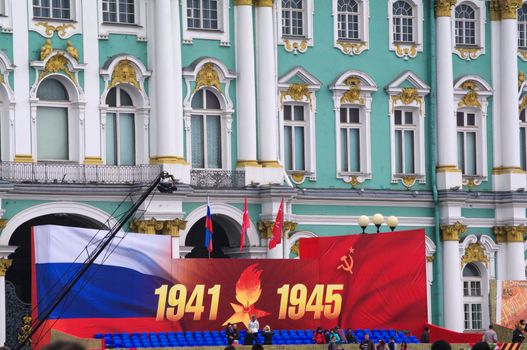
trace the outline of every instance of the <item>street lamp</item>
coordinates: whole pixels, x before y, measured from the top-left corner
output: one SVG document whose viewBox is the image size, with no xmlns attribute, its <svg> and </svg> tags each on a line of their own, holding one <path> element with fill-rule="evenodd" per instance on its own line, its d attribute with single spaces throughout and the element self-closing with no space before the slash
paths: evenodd
<svg viewBox="0 0 527 350">
<path fill-rule="evenodd" d="M 397 217 L 395 216 L 390 216 L 387 220 L 387 224 L 391 230 L 393 232 L 398 225 L 399 222 Z"/>
<path fill-rule="evenodd" d="M 373 215 L 372 220 L 373 224 L 375 225 L 377 229 L 377 233 L 380 233 L 380 228 L 381 226 L 384 221 L 384 216 L 381 214 L 379 213 L 377 213 Z"/>
<path fill-rule="evenodd" d="M 369 217 L 365 215 L 361 215 L 358 219 L 358 224 L 362 229 L 362 234 L 365 234 L 365 230 L 369 224 L 370 222 Z"/>
</svg>

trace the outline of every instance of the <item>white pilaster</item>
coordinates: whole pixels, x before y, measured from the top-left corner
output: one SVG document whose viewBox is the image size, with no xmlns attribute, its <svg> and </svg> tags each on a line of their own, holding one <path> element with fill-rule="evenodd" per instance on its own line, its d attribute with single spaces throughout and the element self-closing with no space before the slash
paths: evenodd
<svg viewBox="0 0 527 350">
<path fill-rule="evenodd" d="M 5 279 L 5 275 L 0 274 L 0 344 L 4 344 L 6 340 L 6 330 L 7 322 L 6 317 L 7 313 L 6 306 L 6 302 Z"/>
<path fill-rule="evenodd" d="M 512 280 L 525 280 L 525 268 L 524 247 L 523 242 L 507 242 L 507 279 Z"/>
<path fill-rule="evenodd" d="M 13 5 L 13 63 L 17 68 L 13 71 L 15 84 L 14 88 L 15 92 L 16 109 L 15 116 L 15 161 L 34 161 L 33 151 L 31 147 L 31 117 L 29 99 L 30 85 L 29 78 L 28 17 L 28 1 L 15 1 Z"/>
<path fill-rule="evenodd" d="M 84 69 L 84 89 L 85 95 L 84 128 L 82 129 L 85 145 L 79 149 L 84 149 L 84 154 L 80 155 L 79 161 L 90 164 L 102 164 L 101 153 L 101 118 L 99 108 L 100 99 L 99 50 L 98 30 L 83 30 L 83 58 L 86 65 Z M 83 1 L 82 8 L 83 23 L 86 28 L 98 28 L 98 6 L 96 1 Z"/>
<path fill-rule="evenodd" d="M 462 186 L 461 172 L 457 167 L 457 156 L 456 129 L 456 119 L 454 115 L 454 100 L 453 71 L 451 45 L 452 45 L 450 9 L 453 1 L 441 1 L 440 3 L 436 0 L 435 14 L 436 16 L 436 71 L 437 81 L 436 85 L 437 113 L 437 147 L 438 151 L 437 170 L 438 189 L 449 189 L 453 187 Z"/>
<path fill-rule="evenodd" d="M 493 99 L 492 114 L 493 149 L 493 164 L 502 164 L 501 159 L 502 152 L 501 151 L 501 124 L 499 116 L 500 116 L 500 103 L 495 103 L 500 101 L 501 97 L 500 78 L 500 49 L 501 45 L 500 40 L 500 27 L 499 14 L 496 9 L 491 8 L 491 62 L 493 93 Z M 495 180 L 494 175 L 492 180 Z"/>
<path fill-rule="evenodd" d="M 235 36 L 236 58 L 236 69 L 238 74 L 237 85 L 237 111 L 238 157 L 237 168 L 258 166 L 256 151 L 256 126 L 255 67 L 253 27 L 252 0 L 235 0 Z"/>
<path fill-rule="evenodd" d="M 518 91 L 517 81 L 518 77 L 517 56 L 517 31 L 516 8 L 515 4 L 505 4 L 506 0 L 501 0 L 500 45 L 500 60 L 499 65 L 500 71 L 500 115 L 499 113 L 500 125 L 501 163 L 495 164 L 494 175 L 494 180 L 495 190 L 500 191 L 506 191 L 515 190 L 519 188 L 525 188 L 525 174 L 521 173 L 520 162 L 520 151 L 519 130 Z"/>
<path fill-rule="evenodd" d="M 447 329 L 460 332 L 464 331 L 463 316 L 463 295 L 462 293 L 463 289 L 461 276 L 460 259 L 459 245 L 458 241 L 443 241 L 443 289 L 444 325 Z"/>
</svg>

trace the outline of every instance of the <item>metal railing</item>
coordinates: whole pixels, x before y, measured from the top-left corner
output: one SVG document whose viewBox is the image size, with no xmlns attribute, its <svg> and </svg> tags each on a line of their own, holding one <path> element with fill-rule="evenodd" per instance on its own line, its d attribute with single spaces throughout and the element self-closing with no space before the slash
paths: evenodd
<svg viewBox="0 0 527 350">
<path fill-rule="evenodd" d="M 227 170 L 196 169 L 191 169 L 191 186 L 198 188 L 243 188 L 245 185 L 245 172 L 238 170 L 231 171 Z"/>
<path fill-rule="evenodd" d="M 0 179 L 4 181 L 19 183 L 54 183 L 103 184 L 143 184 L 150 183 L 161 172 L 161 165 L 112 166 L 114 165 L 90 165 L 70 163 L 28 163 L 2 162 L 0 165 Z"/>
</svg>

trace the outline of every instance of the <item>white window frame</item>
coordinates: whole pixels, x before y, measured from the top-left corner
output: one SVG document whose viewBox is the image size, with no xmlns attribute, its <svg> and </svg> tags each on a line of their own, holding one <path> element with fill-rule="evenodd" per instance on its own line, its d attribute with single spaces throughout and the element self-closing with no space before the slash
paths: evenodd
<svg viewBox="0 0 527 350">
<path fill-rule="evenodd" d="M 110 61 L 105 63 L 104 67 L 101 71 L 101 76 L 104 81 L 104 89 L 101 95 L 99 108 L 100 112 L 101 148 L 101 158 L 106 162 L 106 116 L 110 108 L 106 103 L 106 96 L 113 86 L 111 86 L 112 74 L 119 63 L 124 60 L 129 61 L 135 71 L 139 89 L 128 84 L 119 84 L 131 97 L 134 105 L 135 115 L 135 145 L 136 149 L 135 156 L 135 165 L 148 164 L 150 160 L 149 155 L 149 145 L 150 103 L 149 98 L 145 91 L 144 82 L 150 77 L 151 73 L 140 60 L 133 56 L 121 55 L 120 56 L 112 57 Z M 155 147 L 150 148 L 155 149 Z"/>
<path fill-rule="evenodd" d="M 3 33 L 10 33 L 13 31 L 12 14 L 12 1 L 14 0 L 0 0 L 0 31 Z"/>
<path fill-rule="evenodd" d="M 369 0 L 356 0 L 358 7 L 358 21 L 359 39 L 340 39 L 338 33 L 338 23 L 339 25 L 338 16 L 338 0 L 332 0 L 333 31 L 334 37 L 334 47 L 338 49 L 343 53 L 349 55 L 357 55 L 369 49 Z"/>
<path fill-rule="evenodd" d="M 470 327 L 463 327 L 466 330 L 480 330 L 484 329 L 484 312 L 483 308 L 485 303 L 484 296 L 484 288 L 483 274 L 481 271 L 480 267 L 473 263 L 478 270 L 481 276 L 477 277 L 468 277 L 462 276 L 463 284 L 463 314 L 464 326 L 466 322 L 469 322 Z M 475 305 L 479 305 L 480 309 L 480 318 L 481 328 L 473 327 L 474 320 L 472 316 L 472 307 Z M 479 289 L 480 295 L 472 295 L 473 286 L 477 286 L 479 283 Z M 469 314 L 468 321 L 465 314 L 465 307 L 467 306 L 469 307 L 468 316 Z M 468 294 L 470 295 L 465 295 L 465 283 L 468 287 Z M 461 272 L 466 268 L 465 264 Z"/>
<path fill-rule="evenodd" d="M 488 177 L 487 146 L 488 148 L 487 131 L 488 101 L 488 97 L 492 95 L 492 89 L 490 85 L 479 76 L 471 75 L 464 76 L 457 80 L 454 85 L 454 114 L 452 117 L 457 126 L 457 114 L 458 110 L 466 110 L 476 113 L 476 125 L 478 129 L 476 144 L 477 159 L 476 176 L 462 175 L 463 180 L 463 184 L 467 184 L 472 181 L 477 186 L 483 181 L 487 181 Z M 473 82 L 475 86 L 476 99 L 477 101 L 475 106 L 468 106 L 464 104 L 463 100 L 470 91 L 462 87 L 469 81 Z M 456 146 L 457 144 L 457 132 L 458 128 L 456 125 Z M 457 145 L 456 150 L 457 153 Z"/>
<path fill-rule="evenodd" d="M 106 117 L 110 113 L 115 115 L 115 128 L 116 136 L 115 134 L 116 146 L 116 159 L 117 165 L 121 165 L 120 152 L 120 124 L 121 114 L 132 114 L 134 122 L 134 148 L 133 152 L 134 156 L 134 162 L 136 166 L 137 157 L 137 146 L 136 125 L 138 121 L 137 114 L 137 110 L 135 105 L 129 106 L 120 106 L 120 89 L 124 90 L 130 97 L 130 98 L 134 104 L 134 98 L 129 93 L 125 87 L 121 84 L 114 87 L 116 90 L 116 106 L 108 106 L 106 113 Z M 104 161 L 106 163 L 106 156 Z"/>
<path fill-rule="evenodd" d="M 527 109 L 523 108 L 520 112 L 520 118 L 519 122 L 520 132 L 523 128 L 524 129 L 525 139 L 524 145 L 520 145 L 523 149 L 524 154 L 524 158 L 523 161 L 526 166 L 522 168 L 523 172 L 527 170 Z M 525 121 L 522 121 L 521 118 L 523 112 Z M 521 139 L 520 137 L 520 141 L 521 143 Z"/>
<path fill-rule="evenodd" d="M 276 29 L 278 45 L 282 45 L 287 52 L 302 53 L 306 52 L 308 48 L 314 46 L 314 35 L 313 31 L 314 13 L 314 0 L 302 0 L 304 3 L 304 36 L 287 36 L 282 33 L 282 0 L 276 0 L 274 3 L 276 14 Z"/>
<path fill-rule="evenodd" d="M 291 173 L 302 173 L 306 172 L 308 160 L 307 159 L 308 150 L 309 130 L 308 120 L 309 116 L 309 105 L 308 103 L 292 101 L 286 101 L 281 107 L 282 112 L 280 113 L 283 119 L 285 115 L 284 111 L 286 107 L 291 107 L 291 117 L 294 118 L 295 113 L 294 110 L 296 106 L 302 108 L 303 120 L 299 121 L 293 120 L 295 119 L 288 120 L 282 119 L 283 127 L 282 133 L 284 134 L 283 151 L 282 163 L 286 170 L 285 152 L 285 128 L 288 127 L 295 129 L 300 127 L 303 128 L 304 169 L 291 169 L 285 171 Z M 294 140 L 296 133 L 292 132 L 291 148 L 292 154 L 292 159 L 291 163 L 293 168 L 296 162 L 295 155 L 295 146 L 296 142 Z"/>
<path fill-rule="evenodd" d="M 191 117 L 193 110 L 191 103 L 195 93 L 196 83 L 197 76 L 202 68 L 209 63 L 213 65 L 214 70 L 218 75 L 221 91 L 213 86 L 204 86 L 213 92 L 220 102 L 221 112 L 219 114 L 221 118 L 221 135 L 222 169 L 227 170 L 232 170 L 232 116 L 235 111 L 233 102 L 230 96 L 230 84 L 236 77 L 236 73 L 229 70 L 224 63 L 214 58 L 203 58 L 195 61 L 189 66 L 183 69 L 183 77 L 185 81 L 186 89 L 186 95 L 183 101 L 183 115 L 185 132 L 186 152 L 186 160 L 192 165 L 191 124 Z"/>
<path fill-rule="evenodd" d="M 518 57 L 524 61 L 527 61 L 527 21 L 523 22 L 524 27 L 524 31 L 526 35 L 525 39 L 526 45 L 523 47 L 522 48 L 519 44 L 519 30 L 518 31 Z M 520 8 L 523 6 L 527 5 L 527 1 L 522 1 Z M 517 17 L 518 29 L 519 29 L 519 21 Z"/>
<path fill-rule="evenodd" d="M 425 149 L 426 107 L 425 98 L 430 92 L 430 87 L 414 73 L 410 71 L 406 71 L 390 83 L 385 89 L 390 97 L 388 116 L 390 120 L 390 142 L 391 176 L 391 182 L 394 183 L 401 181 L 404 186 L 409 187 L 413 186 L 416 181 L 420 183 L 426 183 L 426 176 Z M 396 172 L 395 135 L 395 112 L 397 109 L 404 110 L 410 110 L 414 112 L 414 120 L 416 132 L 414 135 L 414 155 L 415 153 L 414 165 L 415 173 L 411 174 L 401 174 Z M 406 99 L 405 96 L 409 85 L 418 93 L 414 98 Z"/>
<path fill-rule="evenodd" d="M 147 16 L 146 0 L 135 0 L 135 23 L 103 22 L 103 0 L 97 0 L 98 4 L 98 11 L 99 19 L 98 23 L 99 39 L 108 39 L 110 34 L 116 34 L 135 35 L 138 41 L 146 41 L 147 37 L 146 14 Z"/>
<path fill-rule="evenodd" d="M 336 156 L 336 177 L 348 183 L 353 176 L 359 182 L 372 178 L 371 159 L 371 116 L 372 94 L 377 90 L 377 86 L 372 78 L 366 74 L 360 71 L 350 70 L 339 76 L 330 87 L 333 92 L 333 99 L 335 114 Z M 340 109 L 343 107 L 360 107 L 360 122 L 361 126 L 359 130 L 360 140 L 360 172 L 342 172 L 341 155 L 340 116 Z M 357 78 L 360 82 L 360 92 L 355 100 L 350 101 L 344 96 L 351 91 L 350 79 L 357 81 Z"/>
<path fill-rule="evenodd" d="M 394 176 L 400 177 L 407 176 L 414 176 L 419 175 L 419 169 L 420 147 L 420 130 L 422 127 L 420 118 L 422 118 L 418 108 L 412 107 L 396 107 L 394 113 L 394 117 L 392 122 L 394 126 L 394 146 L 393 150 L 394 154 Z M 408 173 L 404 170 L 406 162 L 404 158 L 405 156 L 404 148 L 405 142 L 404 133 L 407 131 L 413 131 L 413 144 L 414 172 Z M 397 131 L 402 133 L 401 139 L 403 147 L 402 156 L 402 164 L 403 170 L 399 173 L 396 162 L 397 156 L 396 157 L 398 151 L 395 143 Z M 405 124 L 406 113 L 412 113 L 412 124 Z M 395 114 L 399 111 L 401 114 L 401 120 L 402 124 L 395 124 Z"/>
<path fill-rule="evenodd" d="M 182 32 L 182 44 L 192 44 L 194 39 L 216 40 L 219 41 L 220 46 L 230 46 L 230 20 L 229 16 L 230 10 L 229 0 L 218 0 L 218 29 L 194 29 L 188 27 L 187 16 L 187 0 L 181 0 L 181 10 Z"/>
<path fill-rule="evenodd" d="M 32 0 L 27 0 L 29 23 L 29 30 L 38 32 L 38 33 L 46 38 L 51 38 L 56 32 L 60 39 L 66 39 L 71 37 L 71 36 L 82 32 L 82 7 L 81 0 L 70 0 L 71 19 L 44 18 L 40 17 L 35 17 L 33 11 L 33 4 Z M 49 30 L 51 26 L 55 28 L 61 26 L 65 27 L 63 31 L 59 30 Z"/>
<path fill-rule="evenodd" d="M 451 12 L 452 23 L 451 27 L 452 35 L 452 50 L 460 59 L 467 60 L 476 59 L 481 55 L 485 53 L 485 30 L 486 16 L 485 1 L 460 0 L 455 4 L 457 5 L 452 7 Z M 461 5 L 469 5 L 475 10 L 476 24 L 476 45 L 463 45 L 457 46 L 456 41 L 455 14 L 456 8 Z"/>
<path fill-rule="evenodd" d="M 389 34 L 388 38 L 389 42 L 389 50 L 394 51 L 397 56 L 398 57 L 406 59 L 411 58 L 415 58 L 418 52 L 423 52 L 423 23 L 424 19 L 423 10 L 423 5 L 422 0 L 405 0 L 408 4 L 412 6 L 414 15 L 414 31 L 413 33 L 414 43 L 403 43 L 395 42 L 393 38 L 394 35 L 393 30 L 393 4 L 399 0 L 388 0 L 388 24 Z"/>
<path fill-rule="evenodd" d="M 480 157 L 481 158 L 487 155 L 480 154 L 482 145 L 481 124 L 481 114 L 479 110 L 474 108 L 459 108 L 456 112 L 456 122 L 457 124 L 458 113 L 463 113 L 464 125 L 467 118 L 467 114 L 473 114 L 475 117 L 475 125 L 471 126 L 467 125 L 460 126 L 456 126 L 456 145 L 457 143 L 457 136 L 460 132 L 464 134 L 469 133 L 475 133 L 476 137 L 475 141 L 476 143 L 475 147 L 476 149 L 476 174 L 463 174 L 465 169 L 460 169 L 464 177 L 468 178 L 472 177 L 476 177 L 482 173 Z M 467 159 L 466 154 L 466 136 L 464 136 L 463 139 L 465 144 L 464 147 L 465 152 L 464 156 L 465 164 Z M 460 149 L 457 149 L 458 154 Z"/>
<path fill-rule="evenodd" d="M 316 93 L 320 88 L 321 82 L 299 65 L 282 76 L 278 80 L 278 87 L 279 93 L 278 100 L 280 104 L 279 111 L 279 131 L 280 153 L 280 159 L 283 165 L 284 155 L 284 118 L 282 106 L 288 103 L 301 103 L 305 104 L 305 118 L 306 128 L 304 131 L 305 157 L 305 171 L 286 171 L 290 175 L 302 175 L 304 179 L 306 177 L 311 181 L 316 181 L 316 135 L 315 131 L 316 119 Z M 287 92 L 293 84 L 298 84 L 297 81 L 302 81 L 307 90 L 305 95 L 299 96 L 292 96 Z"/>
</svg>

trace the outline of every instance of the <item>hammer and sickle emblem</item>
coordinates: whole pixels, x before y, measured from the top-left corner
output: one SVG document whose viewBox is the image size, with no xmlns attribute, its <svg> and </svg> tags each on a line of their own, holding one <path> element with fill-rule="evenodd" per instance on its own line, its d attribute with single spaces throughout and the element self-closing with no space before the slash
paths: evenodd
<svg viewBox="0 0 527 350">
<path fill-rule="evenodd" d="M 337 269 L 341 269 L 352 274 L 354 273 L 352 271 L 354 263 L 352 255 L 354 252 L 354 250 L 351 246 L 347 255 L 342 256 L 340 260 L 341 260 L 342 264 L 340 264 L 337 268 Z"/>
</svg>

